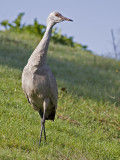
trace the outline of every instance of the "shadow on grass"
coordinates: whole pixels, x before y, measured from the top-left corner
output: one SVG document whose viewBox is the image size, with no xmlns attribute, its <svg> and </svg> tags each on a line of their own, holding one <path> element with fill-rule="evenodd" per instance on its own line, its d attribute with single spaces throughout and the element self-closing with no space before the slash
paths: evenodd
<svg viewBox="0 0 120 160">
<path fill-rule="evenodd" d="M 115 74 L 117 73 L 112 73 L 100 68 L 100 67 L 92 65 L 90 65 L 82 63 L 76 63 L 72 61 L 64 60 L 59 59 L 61 58 L 54 58 L 48 54 L 48 63 L 57 79 L 60 88 L 64 87 L 71 95 L 79 97 L 85 96 L 83 97 L 88 98 L 99 100 L 101 100 L 104 102 L 110 101 L 109 102 L 118 104 L 119 102 L 119 97 L 120 90 L 118 89 L 120 84 L 116 79 L 118 79 L 118 75 Z M 18 69 L 22 71 L 27 62 L 28 59 L 33 51 L 33 48 L 21 42 L 14 42 L 16 41 L 11 42 L 7 41 L 9 42 L 1 43 L 0 48 L 0 63 L 1 65 L 5 65 L 12 68 Z"/>
</svg>

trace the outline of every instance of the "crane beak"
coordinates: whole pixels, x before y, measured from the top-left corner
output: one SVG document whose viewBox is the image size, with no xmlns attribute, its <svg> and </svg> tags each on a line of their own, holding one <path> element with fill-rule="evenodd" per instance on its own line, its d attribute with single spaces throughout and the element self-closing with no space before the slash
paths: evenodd
<svg viewBox="0 0 120 160">
<path fill-rule="evenodd" d="M 56 16 L 60 18 L 62 20 L 60 21 L 58 22 L 65 21 L 73 21 L 73 20 L 65 17 L 58 12 L 56 12 L 55 15 Z"/>
<path fill-rule="evenodd" d="M 62 20 L 65 21 L 74 21 L 71 19 L 67 18 L 63 16 L 62 15 Z"/>
</svg>

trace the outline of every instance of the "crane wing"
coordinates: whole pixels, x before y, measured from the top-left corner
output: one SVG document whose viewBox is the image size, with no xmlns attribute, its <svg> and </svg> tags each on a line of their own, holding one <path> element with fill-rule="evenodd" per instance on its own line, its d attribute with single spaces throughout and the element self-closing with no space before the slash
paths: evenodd
<svg viewBox="0 0 120 160">
<path fill-rule="evenodd" d="M 49 68 L 48 76 L 49 80 L 50 90 L 50 97 L 52 101 L 52 102 L 55 106 L 55 109 L 57 109 L 57 105 L 58 93 L 57 83 L 55 78 L 53 74 L 52 73 L 51 69 Z"/>
</svg>

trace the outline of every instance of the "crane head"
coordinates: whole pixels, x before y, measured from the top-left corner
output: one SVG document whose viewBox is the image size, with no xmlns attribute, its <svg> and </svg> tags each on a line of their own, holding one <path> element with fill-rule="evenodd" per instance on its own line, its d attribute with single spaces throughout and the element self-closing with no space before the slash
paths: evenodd
<svg viewBox="0 0 120 160">
<path fill-rule="evenodd" d="M 63 21 L 73 21 L 73 20 L 65 17 L 61 14 L 60 13 L 55 11 L 55 12 L 50 13 L 47 20 L 47 24 L 50 23 L 52 23 L 54 25 L 57 23 L 59 23 Z"/>
</svg>

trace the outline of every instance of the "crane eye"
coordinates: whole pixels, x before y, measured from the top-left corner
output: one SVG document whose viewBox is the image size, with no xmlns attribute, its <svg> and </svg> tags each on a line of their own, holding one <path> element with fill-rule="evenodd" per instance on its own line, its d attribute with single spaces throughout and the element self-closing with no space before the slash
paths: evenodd
<svg viewBox="0 0 120 160">
<path fill-rule="evenodd" d="M 59 17 L 63 16 L 59 13 L 56 13 L 55 16 Z"/>
</svg>

